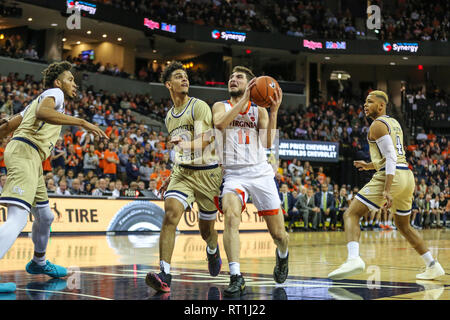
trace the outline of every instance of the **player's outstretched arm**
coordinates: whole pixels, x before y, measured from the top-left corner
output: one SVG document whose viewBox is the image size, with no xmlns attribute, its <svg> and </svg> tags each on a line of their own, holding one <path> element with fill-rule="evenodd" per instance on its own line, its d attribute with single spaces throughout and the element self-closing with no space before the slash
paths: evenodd
<svg viewBox="0 0 450 320">
<path fill-rule="evenodd" d="M 3 119 L 0 121 L 4 122 L 0 124 L 0 139 L 7 137 L 10 134 L 16 130 L 19 126 L 23 118 L 21 114 L 19 113 L 9 118 L 11 119 Z"/>
<path fill-rule="evenodd" d="M 75 125 L 81 127 L 99 137 L 109 139 L 105 132 L 98 127 L 86 121 L 86 120 L 66 115 L 55 110 L 55 102 L 54 98 L 49 96 L 43 99 L 40 103 L 37 108 L 36 114 L 36 118 L 50 124 L 57 125 Z"/>
</svg>

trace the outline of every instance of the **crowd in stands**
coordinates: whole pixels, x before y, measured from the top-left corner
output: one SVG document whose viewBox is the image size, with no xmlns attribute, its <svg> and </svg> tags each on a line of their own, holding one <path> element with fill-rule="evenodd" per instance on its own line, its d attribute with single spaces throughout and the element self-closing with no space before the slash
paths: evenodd
<svg viewBox="0 0 450 320">
<path fill-rule="evenodd" d="M 77 57 L 67 56 L 65 59 L 73 64 L 74 68 L 81 71 L 85 71 L 119 77 L 133 79 L 148 82 L 160 82 L 160 76 L 164 67 L 164 63 L 153 63 L 149 66 L 144 66 L 140 67 L 135 74 L 126 73 L 123 68 L 119 68 L 117 64 L 105 63 L 99 61 L 95 62 L 87 57 L 83 57 L 80 53 Z M 191 85 L 204 85 L 208 79 L 213 79 L 213 76 L 209 76 L 199 68 L 195 69 L 187 69 Z"/>
<path fill-rule="evenodd" d="M 360 31 L 357 28 L 356 21 L 348 7 L 336 12 L 329 9 L 324 0 L 317 1 L 287 0 L 263 1 L 256 6 L 256 1 L 244 0 L 193 0 L 163 1 L 137 0 L 133 1 L 115 0 L 96 0 L 98 2 L 114 6 L 119 9 L 150 16 L 157 19 L 173 23 L 186 23 L 211 26 L 243 31 L 276 32 L 301 37 L 311 37 L 335 39 L 354 39 L 358 35 L 363 35 L 367 32 L 365 23 L 361 23 Z M 448 41 L 449 30 L 450 26 L 449 3 L 445 0 L 439 0 L 430 2 L 417 0 L 402 0 L 388 3 L 382 0 L 377 0 L 370 3 L 381 7 L 382 25 L 377 34 L 380 40 L 407 40 Z"/>
<path fill-rule="evenodd" d="M 450 5 L 448 1 L 444 0 L 440 0 L 428 2 L 417 0 L 399 0 L 396 7 L 390 8 L 383 4 L 383 1 L 374 1 L 381 7 L 382 20 L 382 24 L 379 36 L 380 40 L 392 40 L 396 39 L 400 40 L 433 41 L 438 41 L 447 42 L 450 29 Z"/>
<path fill-rule="evenodd" d="M 150 192 L 157 198 L 160 186 L 170 175 L 174 157 L 172 146 L 163 132 L 153 130 L 131 114 L 131 110 L 147 115 L 154 114 L 162 120 L 169 108 L 171 102 L 165 99 L 157 103 L 149 96 L 142 95 L 112 94 L 102 91 L 81 90 L 79 99 L 66 103 L 66 113 L 102 125 L 110 139 L 103 141 L 76 127 L 68 127 L 64 129 L 50 157 L 42 163 L 49 194 L 64 195 L 122 196 L 149 196 Z M 305 228 L 335 230 L 342 227 L 342 215 L 349 202 L 358 191 L 358 186 L 337 183 L 323 166 L 315 167 L 310 163 L 294 159 L 275 162 L 276 179 L 280 188 L 280 200 L 285 210 L 287 220 L 292 221 L 291 227 L 295 226 L 295 221 L 308 219 Z M 361 106 L 354 106 L 341 100 L 336 101 L 331 97 L 326 101 L 316 99 L 304 110 L 292 115 L 283 113 L 287 108 L 280 108 L 279 127 L 283 138 L 339 142 L 342 156 L 352 158 L 357 156 L 366 157 L 368 150 L 366 136 L 369 124 L 362 114 Z M 412 223 L 419 227 L 440 226 L 446 221 L 447 215 L 437 213 L 448 209 L 449 186 L 448 182 L 450 165 L 448 158 L 450 143 L 447 137 L 429 133 L 424 135 L 418 135 L 413 143 L 406 147 L 408 162 L 416 177 L 415 205 Z M 42 84 L 37 82 L 30 75 L 21 80 L 16 73 L 0 77 L 0 116 L 4 118 L 21 111 L 38 94 L 43 91 Z M 389 226 L 389 213 L 377 212 L 370 215 L 363 223 L 363 227 L 376 225 L 377 217 L 387 216 L 385 224 Z M 0 174 L 5 174 L 5 164 L 1 160 L 8 141 L 7 137 L 0 144 Z M 284 190 L 291 199 L 287 205 L 285 201 Z M 4 178 L 0 178 L 1 187 Z"/>
<path fill-rule="evenodd" d="M 18 34 L 10 35 L 6 35 L 2 34 L 4 35 L 0 39 L 0 56 L 5 56 L 17 59 L 21 58 L 33 61 L 40 60 L 37 52 L 32 44 L 27 44 L 23 41 L 22 37 Z"/>
<path fill-rule="evenodd" d="M 450 122 L 450 107 L 449 109 L 450 94 L 447 94 L 446 91 L 435 86 L 431 86 L 426 91 L 426 95 L 421 88 L 411 88 L 405 89 L 405 111 L 410 124 L 415 127 L 423 127 L 427 128 L 435 122 L 439 122 L 443 124 Z M 419 115 L 426 115 L 424 116 L 417 116 Z"/>
<path fill-rule="evenodd" d="M 129 1 L 119 0 L 97 0 L 96 2 L 112 5 L 119 9 L 151 17 L 157 20 L 173 23 L 185 23 L 194 24 L 202 26 L 211 26 L 244 31 L 254 31 L 269 32 L 273 31 L 272 25 L 268 19 L 261 16 L 257 16 L 257 11 L 255 7 L 258 2 L 253 0 L 184 0 L 168 1 L 164 0 L 160 1 L 140 0 Z"/>
</svg>

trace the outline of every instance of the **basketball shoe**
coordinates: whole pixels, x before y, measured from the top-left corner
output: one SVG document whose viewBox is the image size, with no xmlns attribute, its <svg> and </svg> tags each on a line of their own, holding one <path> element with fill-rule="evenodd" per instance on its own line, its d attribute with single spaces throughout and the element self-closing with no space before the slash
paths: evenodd
<svg viewBox="0 0 450 320">
<path fill-rule="evenodd" d="M 280 258 L 278 254 L 278 249 L 276 249 L 276 263 L 273 274 L 275 282 L 280 283 L 278 284 L 284 283 L 288 275 L 288 262 L 289 252 L 286 258 Z"/>
<path fill-rule="evenodd" d="M 146 284 L 155 290 L 159 292 L 166 292 L 166 293 L 170 292 L 170 288 L 171 282 L 172 277 L 171 274 L 167 274 L 163 271 L 162 271 L 158 274 L 151 272 L 148 273 L 145 280 Z"/>
<path fill-rule="evenodd" d="M 246 290 L 245 281 L 242 275 L 232 275 L 230 279 L 229 287 L 224 290 L 224 296 L 227 297 L 238 297 L 242 296 L 246 294 Z"/>
<path fill-rule="evenodd" d="M 222 264 L 222 261 L 220 255 L 219 246 L 217 243 L 216 252 L 213 254 L 209 254 L 207 250 L 208 269 L 211 276 L 217 276 L 220 272 Z"/>
<path fill-rule="evenodd" d="M 364 271 L 365 267 L 365 263 L 360 257 L 356 257 L 358 258 L 349 259 L 337 269 L 328 274 L 328 278 L 335 280 L 340 280 L 360 273 Z"/>
<path fill-rule="evenodd" d="M 433 280 L 446 274 L 444 270 L 438 261 L 434 260 L 430 265 L 426 267 L 426 270 L 422 273 L 416 275 L 417 280 L 418 279 L 425 280 Z"/>
<path fill-rule="evenodd" d="M 35 262 L 36 261 L 31 260 L 26 266 L 26 271 L 31 274 L 44 274 L 49 276 L 53 278 L 58 278 L 65 277 L 67 274 L 67 269 L 61 266 L 53 264 L 48 260 L 46 260 L 46 264 L 44 265 L 40 265 Z"/>
<path fill-rule="evenodd" d="M 0 293 L 11 293 L 16 291 L 16 284 L 11 282 L 7 283 L 0 283 Z"/>
</svg>

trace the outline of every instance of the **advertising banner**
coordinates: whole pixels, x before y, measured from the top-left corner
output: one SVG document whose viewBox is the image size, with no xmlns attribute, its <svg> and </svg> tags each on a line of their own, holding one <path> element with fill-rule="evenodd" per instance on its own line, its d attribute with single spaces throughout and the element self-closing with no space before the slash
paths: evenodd
<svg viewBox="0 0 450 320">
<path fill-rule="evenodd" d="M 125 199 L 116 199 L 81 197 L 50 197 L 50 207 L 55 217 L 51 229 L 52 232 L 61 232 L 65 233 L 76 232 L 90 232 L 94 233 L 103 232 L 125 232 L 148 231 L 161 231 L 164 214 L 164 201 Z M 249 203 L 246 209 L 241 215 L 241 219 L 240 230 L 267 230 L 266 224 L 263 218 L 258 216 L 257 211 L 253 204 Z M 178 231 L 183 232 L 198 232 L 198 211 L 195 203 L 192 210 L 183 214 L 178 227 Z M 217 230 L 224 230 L 223 214 L 218 213 L 215 226 Z M 28 218 L 28 222 L 23 232 L 31 232 L 34 218 L 31 212 Z M 7 208 L 0 205 L 0 223 L 5 222 L 7 215 Z"/>
<path fill-rule="evenodd" d="M 281 159 L 289 159 L 296 158 L 303 161 L 330 162 L 339 162 L 339 143 L 335 142 L 308 141 L 306 140 L 294 140 L 280 139 L 278 146 L 278 157 Z"/>
</svg>

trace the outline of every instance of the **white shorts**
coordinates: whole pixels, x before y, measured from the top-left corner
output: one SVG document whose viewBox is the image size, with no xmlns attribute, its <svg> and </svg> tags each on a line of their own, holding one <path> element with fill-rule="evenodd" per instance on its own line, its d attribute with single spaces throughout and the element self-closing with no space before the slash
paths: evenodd
<svg viewBox="0 0 450 320">
<path fill-rule="evenodd" d="M 242 168 L 232 168 L 224 170 L 223 184 L 222 184 L 220 197 L 222 198 L 226 193 L 235 193 L 240 198 L 242 205 L 242 209 L 244 209 L 250 195 L 253 203 L 258 211 L 258 215 L 261 216 L 275 215 L 279 212 L 281 205 L 278 191 L 275 180 L 275 176 L 272 167 L 267 163 L 261 163 L 261 164 L 249 166 Z"/>
</svg>

